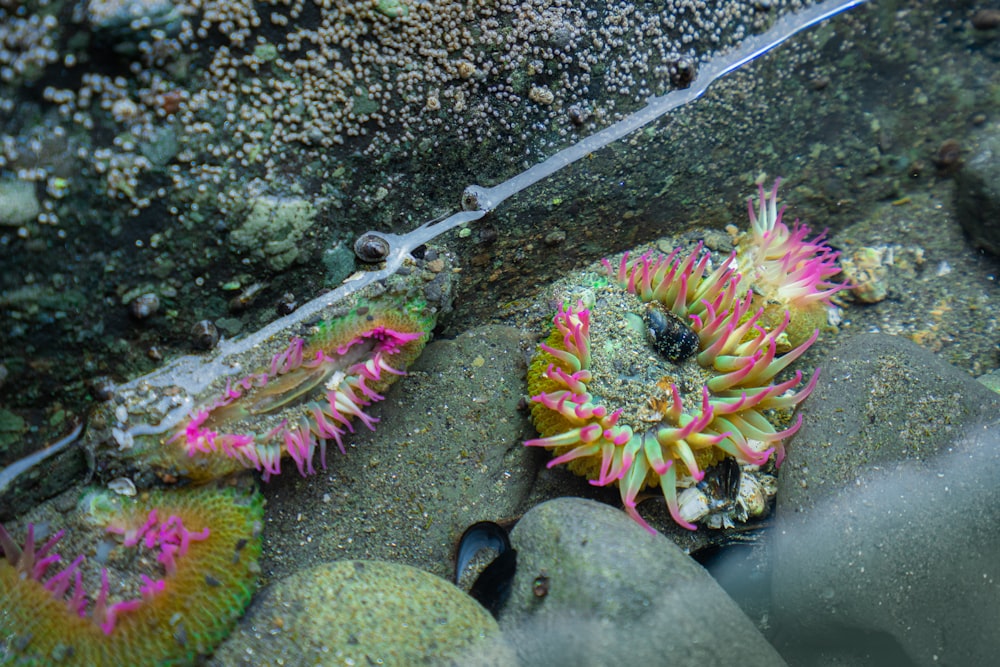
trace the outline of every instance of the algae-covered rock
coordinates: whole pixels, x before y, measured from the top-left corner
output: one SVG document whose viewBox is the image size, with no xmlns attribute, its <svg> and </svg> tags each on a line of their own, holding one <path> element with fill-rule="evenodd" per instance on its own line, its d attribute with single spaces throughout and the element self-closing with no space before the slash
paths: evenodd
<svg viewBox="0 0 1000 667">
<path fill-rule="evenodd" d="M 18 180 L 2 180 L 0 184 L 0 226 L 12 226 L 16 227 L 35 220 L 41 211 L 34 184 L 26 181 Z"/>
<path fill-rule="evenodd" d="M 400 564 L 377 561 L 341 561 L 304 570 L 274 583 L 263 592 L 239 628 L 216 653 L 211 665 L 514 665 L 512 655 L 502 643 L 496 621 L 478 603 L 452 584 L 427 572 Z"/>
<path fill-rule="evenodd" d="M 251 202 L 249 212 L 241 225 L 232 231 L 230 239 L 237 249 L 259 259 L 263 259 L 273 269 L 277 271 L 285 269 L 298 259 L 300 254 L 299 243 L 308 229 L 313 225 L 317 212 L 316 208 L 310 201 L 300 198 L 283 198 L 271 196 L 261 196 Z"/>
</svg>

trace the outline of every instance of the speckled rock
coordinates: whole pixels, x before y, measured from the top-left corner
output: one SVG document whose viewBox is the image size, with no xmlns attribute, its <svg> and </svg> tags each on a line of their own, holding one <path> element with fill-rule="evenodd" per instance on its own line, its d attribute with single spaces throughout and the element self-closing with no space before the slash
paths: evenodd
<svg viewBox="0 0 1000 667">
<path fill-rule="evenodd" d="M 511 644 L 516 646 L 521 665 L 692 665 L 778 665 L 785 664 L 750 621 L 704 569 L 661 534 L 649 534 L 620 510 L 594 501 L 576 498 L 560 498 L 536 506 L 521 519 L 512 532 L 512 542 L 519 555 L 511 596 L 500 613 L 500 625 Z"/>
<path fill-rule="evenodd" d="M 370 412 L 380 420 L 374 433 L 361 426 L 345 440 L 347 456 L 333 449 L 328 453 L 328 471 L 310 478 L 284 474 L 263 486 L 268 504 L 264 573 L 277 577 L 334 558 L 390 560 L 416 566 L 443 577 L 451 576 L 454 547 L 465 528 L 478 520 L 498 520 L 518 515 L 538 471 L 535 453 L 521 445 L 531 432 L 526 416 L 516 408 L 524 392 L 525 365 L 520 332 L 510 327 L 489 326 L 474 329 L 451 340 L 432 341 L 407 373 Z"/>
<path fill-rule="evenodd" d="M 513 664 L 513 655 L 503 643 L 495 620 L 476 601 L 448 582 L 419 569 L 394 563 L 374 561 L 340 561 L 308 569 L 277 581 L 260 594 L 239 628 L 215 654 L 210 665 L 282 665 L 286 667 L 310 665 L 450 665 L 503 666 Z"/>
<path fill-rule="evenodd" d="M 987 250 L 995 255 L 1000 255 L 1000 125 L 993 123 L 982 129 L 977 135 L 977 141 L 973 153 L 955 176 L 955 190 L 956 210 L 958 219 L 974 244 Z"/>
<path fill-rule="evenodd" d="M 780 476 L 773 547 L 773 628 L 775 645 L 792 664 L 916 664 L 989 664 L 1000 651 L 1000 638 L 995 631 L 1000 612 L 1000 535 L 993 528 L 1000 520 L 1000 424 L 995 421 L 1000 397 L 967 375 L 905 339 L 869 333 L 849 339 L 831 352 L 816 390 L 804 406 L 804 427 L 792 442 Z"/>
</svg>

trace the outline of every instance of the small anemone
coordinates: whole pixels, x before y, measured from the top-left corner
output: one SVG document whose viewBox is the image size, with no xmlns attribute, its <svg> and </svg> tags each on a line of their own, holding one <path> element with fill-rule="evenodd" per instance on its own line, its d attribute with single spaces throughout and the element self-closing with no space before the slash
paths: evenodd
<svg viewBox="0 0 1000 667">
<path fill-rule="evenodd" d="M 785 207 L 777 207 L 778 178 L 769 193 L 759 184 L 756 212 L 753 197 L 747 200 L 750 230 L 739 240 L 737 258 L 738 270 L 756 295 L 756 303 L 767 308 L 765 320 L 774 324 L 781 320 L 785 311 L 791 312 L 792 320 L 789 335 L 795 343 L 808 335 L 813 328 L 824 325 L 831 297 L 850 286 L 829 281 L 841 271 L 838 262 L 840 253 L 827 246 L 825 232 L 810 239 L 810 228 L 795 220 L 790 229 L 783 220 Z"/>
</svg>

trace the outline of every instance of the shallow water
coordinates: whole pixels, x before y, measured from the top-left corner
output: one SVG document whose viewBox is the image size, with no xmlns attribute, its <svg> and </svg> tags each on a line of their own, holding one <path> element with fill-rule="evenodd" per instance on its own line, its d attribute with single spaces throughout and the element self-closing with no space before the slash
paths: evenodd
<svg viewBox="0 0 1000 667">
<path fill-rule="evenodd" d="M 561 276 L 605 256 L 664 237 L 689 241 L 745 222 L 745 200 L 759 183 L 782 177 L 781 200 L 814 230 L 828 229 L 835 248 L 891 247 L 900 260 L 889 276 L 890 297 L 873 305 L 846 304 L 839 333 L 826 336 L 802 363 L 812 365 L 836 342 L 855 332 L 880 331 L 910 338 L 974 377 L 997 369 L 997 258 L 973 247 L 955 222 L 952 198 L 955 140 L 960 161 L 973 153 L 983 132 L 996 131 L 1000 101 L 1000 29 L 977 30 L 970 23 L 976 2 L 870 2 L 807 32 L 711 86 L 706 95 L 513 197 L 487 216 L 440 238 L 461 265 L 453 312 L 438 322 L 437 337 L 448 340 L 482 324 L 509 324 L 522 332 L 524 350 L 546 329 L 553 307 L 546 290 Z M 35 181 L 44 222 L 37 217 L 0 228 L 2 330 L 0 334 L 0 463 L 9 463 L 56 439 L 84 417 L 106 387 L 138 377 L 195 348 L 197 323 L 210 319 L 225 338 L 242 337 L 366 267 L 353 259 L 352 240 L 367 229 L 404 234 L 422 221 L 456 211 L 466 185 L 492 186 L 639 105 L 620 95 L 593 96 L 587 121 L 555 123 L 538 105 L 491 128 L 501 137 L 527 137 L 512 149 L 443 132 L 438 144 L 408 155 L 388 149 L 366 156 L 362 143 L 295 149 L 293 141 L 267 169 L 220 167 L 237 201 L 309 201 L 315 207 L 301 229 L 288 222 L 296 257 L 283 267 L 274 253 L 256 251 L 278 237 L 259 236 L 241 246 L 235 234 L 254 209 L 213 195 L 211 181 L 193 176 L 193 167 L 213 160 L 180 160 L 143 171 L 134 187 L 114 180 L 114 157 L 73 161 L 67 154 L 126 153 L 128 123 L 95 108 L 96 127 L 89 131 L 59 118 L 58 103 L 45 88 L 75 89 L 82 69 L 49 62 L 41 75 L 4 83 L 3 132 L 21 148 L 19 160 L 8 160 L 5 183 L 41 168 L 49 177 Z M 283 480 L 274 489 L 270 576 L 303 567 L 284 552 L 309 531 L 295 530 L 287 500 L 311 480 Z M 55 43 L 95 70 L 122 76 L 126 97 L 142 102 L 146 75 L 129 73 L 129 56 L 98 55 L 97 36 L 82 46 L 66 28 Z M 405 562 L 441 556 L 447 544 L 398 546 Z M 570 477 L 545 480 L 534 500 L 559 492 L 586 492 Z M 149 69 L 175 77 L 178 89 L 196 90 L 199 78 L 175 64 Z M 380 542 L 377 525 L 361 506 L 356 520 L 373 545 Z M 137 317 L 137 297 L 155 293 L 159 306 L 149 317 Z M 358 556 L 393 552 L 386 544 L 347 553 Z M 203 110 L 201 117 L 229 131 L 222 118 Z M 136 143 L 161 147 L 167 138 L 142 137 Z M 349 456 L 371 441 L 356 435 Z M 169 119 L 155 115 L 154 128 L 171 127 Z M 26 2 L 26 17 L 46 5 Z M 28 504 L 54 491 L 43 488 Z M 758 30 L 769 22 L 757 15 Z"/>
</svg>

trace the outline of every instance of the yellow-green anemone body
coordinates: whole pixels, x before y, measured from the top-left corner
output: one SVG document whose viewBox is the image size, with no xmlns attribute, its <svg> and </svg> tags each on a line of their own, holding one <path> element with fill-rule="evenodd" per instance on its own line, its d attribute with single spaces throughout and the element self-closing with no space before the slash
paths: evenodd
<svg viewBox="0 0 1000 667">
<path fill-rule="evenodd" d="M 59 536 L 42 545 L 29 536 L 23 549 L 15 548 L 5 531 L 4 558 L 0 558 L 0 659 L 7 657 L 14 664 L 95 667 L 129 665 L 181 665 L 194 663 L 198 656 L 210 653 L 228 634 L 245 609 L 257 587 L 264 498 L 259 493 L 204 488 L 142 493 L 132 499 L 104 490 L 89 490 L 80 501 L 75 532 L 62 540 L 91 555 L 74 560 L 71 556 L 52 561 Z M 95 553 L 103 553 L 103 567 L 97 568 Z"/>
</svg>

